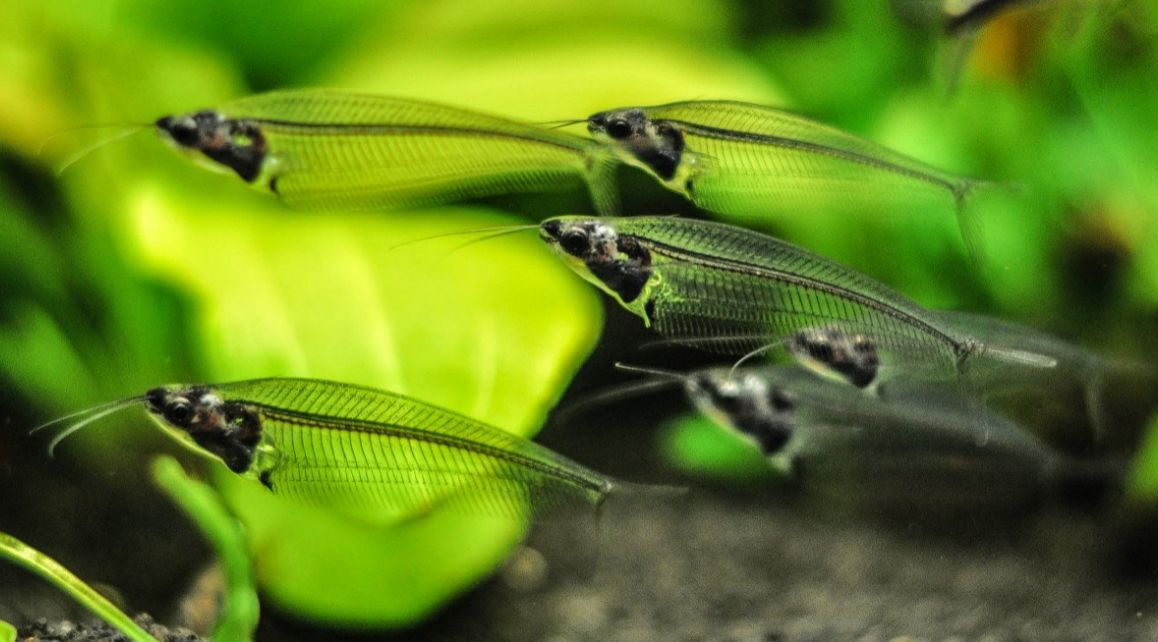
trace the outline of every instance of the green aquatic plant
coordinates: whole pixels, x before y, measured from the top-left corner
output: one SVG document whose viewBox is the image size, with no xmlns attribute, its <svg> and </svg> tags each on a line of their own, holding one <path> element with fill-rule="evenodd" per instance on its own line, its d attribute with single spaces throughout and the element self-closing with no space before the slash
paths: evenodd
<svg viewBox="0 0 1158 642">
<path fill-rule="evenodd" d="M 212 547 L 224 572 L 225 589 L 216 624 L 209 638 L 215 642 L 246 642 L 253 639 L 259 619 L 259 604 L 253 571 L 244 534 L 236 519 L 224 506 L 218 494 L 209 486 L 188 476 L 177 461 L 169 457 L 159 457 L 153 463 L 153 477 L 155 482 L 195 525 Z"/>
<path fill-rule="evenodd" d="M 258 620 L 258 600 L 244 537 L 236 521 L 224 508 L 217 495 L 209 486 L 188 477 L 175 459 L 162 457 L 153 462 L 154 481 L 194 523 L 211 544 L 225 570 L 226 588 L 218 622 L 210 638 L 218 642 L 245 642 L 252 639 Z M 146 631 L 131 618 L 55 560 L 6 533 L 0 533 L 0 556 L 41 576 L 133 642 L 156 642 L 156 638 Z M 0 621 L 0 640 L 15 640 L 16 630 L 10 624 Z"/>
<path fill-rule="evenodd" d="M 12 563 L 31 571 L 59 589 L 79 604 L 120 632 L 133 642 L 157 642 L 157 639 L 143 629 L 130 617 L 58 562 L 7 533 L 0 533 L 0 557 Z M 5 632 L 0 629 L 0 636 Z"/>
</svg>

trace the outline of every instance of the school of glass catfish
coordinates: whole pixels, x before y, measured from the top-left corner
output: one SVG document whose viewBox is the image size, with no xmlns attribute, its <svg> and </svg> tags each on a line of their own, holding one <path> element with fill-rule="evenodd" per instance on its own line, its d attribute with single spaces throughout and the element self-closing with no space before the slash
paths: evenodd
<svg viewBox="0 0 1158 642">
<path fill-rule="evenodd" d="M 1055 450 L 1038 431 L 999 416 L 986 401 L 996 393 L 1046 397 L 1060 381 L 1081 389 L 1091 443 L 1108 429 L 1101 389 L 1116 371 L 1153 376 L 1139 366 L 1103 358 L 1028 327 L 968 313 L 930 310 L 868 276 L 791 244 L 745 228 L 710 221 L 658 216 L 619 217 L 615 175 L 620 163 L 637 167 L 705 212 L 737 216 L 806 215 L 819 208 L 854 218 L 867 210 L 904 209 L 956 217 L 969 251 L 977 252 L 970 204 L 975 193 L 1001 186 L 951 174 L 874 143 L 782 110 L 731 101 L 696 101 L 605 110 L 569 124 L 586 124 L 589 136 L 419 100 L 318 90 L 288 90 L 253 96 L 216 108 L 160 118 L 155 126 L 174 146 L 298 207 L 375 209 L 437 204 L 513 193 L 549 191 L 585 184 L 597 216 L 556 216 L 538 225 L 540 238 L 564 262 L 667 340 L 729 356 L 728 366 L 690 373 L 651 371 L 660 380 L 681 385 L 693 406 L 767 455 L 769 463 L 808 488 L 859 488 L 863 501 L 926 504 L 1020 504 L 1038 499 L 1082 463 Z M 345 383 L 292 379 L 266 379 L 215 385 L 169 385 L 45 424 L 66 426 L 51 444 L 110 413 L 140 403 L 170 435 L 278 494 L 364 516 L 387 519 L 439 506 L 501 516 L 537 517 L 564 505 L 600 504 L 619 483 L 527 440 L 421 401 Z M 744 365 L 755 358 L 787 362 L 780 365 Z"/>
</svg>

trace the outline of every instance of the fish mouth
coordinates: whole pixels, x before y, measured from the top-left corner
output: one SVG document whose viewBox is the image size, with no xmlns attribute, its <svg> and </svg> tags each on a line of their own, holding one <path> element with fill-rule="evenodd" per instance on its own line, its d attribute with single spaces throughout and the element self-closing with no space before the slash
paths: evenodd
<svg viewBox="0 0 1158 642">
<path fill-rule="evenodd" d="M 594 135 L 603 133 L 606 122 L 604 117 L 600 115 L 595 115 L 587 118 L 587 129 L 589 133 Z"/>
<path fill-rule="evenodd" d="M 551 245 L 557 245 L 560 233 L 561 235 L 562 226 L 561 222 L 554 220 L 548 220 L 540 224 L 539 229 L 539 235 L 541 239 Z"/>
<path fill-rule="evenodd" d="M 163 411 L 165 400 L 168 394 L 168 390 L 164 387 L 155 387 L 146 392 L 145 397 L 145 404 L 147 411 L 155 415 L 161 415 Z"/>
</svg>

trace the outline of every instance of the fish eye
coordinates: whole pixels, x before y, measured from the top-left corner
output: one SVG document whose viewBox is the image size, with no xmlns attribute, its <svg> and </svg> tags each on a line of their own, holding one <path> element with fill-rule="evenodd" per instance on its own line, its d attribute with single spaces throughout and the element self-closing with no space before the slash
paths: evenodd
<svg viewBox="0 0 1158 642">
<path fill-rule="evenodd" d="M 618 118 L 607 123 L 605 130 L 608 136 L 614 139 L 624 139 L 631 135 L 632 129 L 630 125 L 624 120 Z"/>
<path fill-rule="evenodd" d="M 180 398 L 171 402 L 165 407 L 164 414 L 164 418 L 169 422 L 175 425 L 180 426 L 187 425 L 193 415 L 193 407 L 187 400 Z"/>
<path fill-rule="evenodd" d="M 574 228 L 565 231 L 558 237 L 560 246 L 568 253 L 574 256 L 578 256 L 586 253 L 589 247 L 589 242 L 587 233 L 583 230 Z"/>
</svg>

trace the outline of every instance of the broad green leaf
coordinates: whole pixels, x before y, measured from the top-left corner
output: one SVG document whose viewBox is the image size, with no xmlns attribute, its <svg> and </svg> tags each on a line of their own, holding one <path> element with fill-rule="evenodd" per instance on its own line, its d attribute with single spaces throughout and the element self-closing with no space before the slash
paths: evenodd
<svg viewBox="0 0 1158 642">
<path fill-rule="evenodd" d="M 534 120 L 575 119 L 616 106 L 651 104 L 697 97 L 726 98 L 776 103 L 784 101 L 773 80 L 721 39 L 732 10 L 723 2 L 651 1 L 626 3 L 577 1 L 550 3 L 522 0 L 481 9 L 464 0 L 413 3 L 354 44 L 317 82 L 392 94 L 421 97 Z M 487 20 L 487 13 L 502 13 L 504 20 Z"/>
<path fill-rule="evenodd" d="M 15 642 L 17 638 L 18 632 L 14 626 L 6 621 L 0 620 L 0 642 Z"/>
<path fill-rule="evenodd" d="M 277 606 L 292 612 L 294 616 L 348 627 L 400 627 L 412 624 L 459 593 L 487 577 L 509 554 L 525 531 L 516 522 L 466 516 L 439 510 L 386 527 L 353 521 L 333 512 L 292 503 L 272 495 L 261 486 L 232 474 L 215 464 L 215 478 L 227 500 L 246 523 L 256 573 L 264 594 Z"/>
<path fill-rule="evenodd" d="M 307 376 L 370 385 L 413 396 L 524 435 L 531 435 L 599 334 L 601 314 L 596 295 L 548 253 L 532 230 L 455 250 L 473 236 L 455 236 L 395 246 L 434 235 L 514 223 L 513 219 L 482 210 L 448 208 L 386 214 L 314 214 L 288 211 L 272 199 L 175 200 L 158 186 L 142 185 L 122 232 L 141 268 L 187 293 L 197 310 L 188 323 L 202 354 L 204 378 L 214 382 L 269 376 Z M 356 626 L 397 626 L 413 622 L 486 575 L 499 564 L 521 534 L 522 526 L 436 512 L 392 528 L 369 527 L 320 510 L 299 507 L 230 474 L 217 475 L 227 500 L 247 525 L 260 585 L 276 604 L 302 617 Z"/>
</svg>

